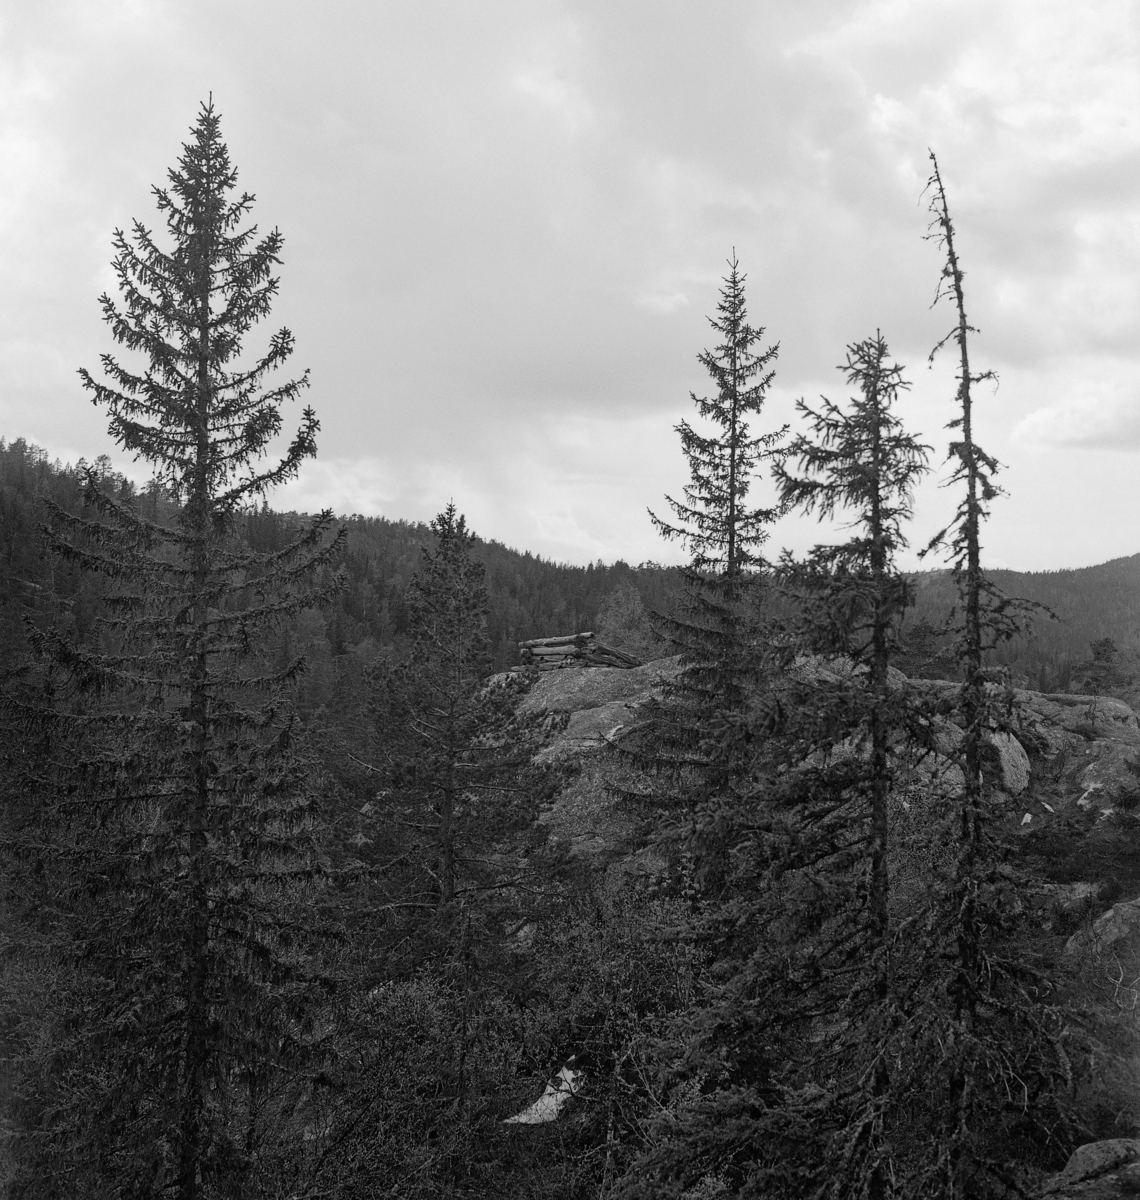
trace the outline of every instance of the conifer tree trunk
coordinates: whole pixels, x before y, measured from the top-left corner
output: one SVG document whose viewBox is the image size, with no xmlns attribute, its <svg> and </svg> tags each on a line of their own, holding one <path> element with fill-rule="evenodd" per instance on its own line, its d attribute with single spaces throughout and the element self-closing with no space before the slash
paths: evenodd
<svg viewBox="0 0 1140 1200">
<path fill-rule="evenodd" d="M 958 414 L 949 425 L 960 433 L 950 444 L 950 457 L 956 461 L 952 479 L 965 485 L 954 523 L 934 537 L 928 550 L 949 538 L 962 613 L 956 652 L 963 676 L 958 697 L 963 724 L 962 759 L 964 778 L 958 811 L 958 844 L 948 901 L 954 915 L 955 965 L 947 987 L 953 1010 L 953 1043 L 948 1052 L 948 1102 L 944 1120 L 945 1188 L 954 1198 L 967 1197 L 976 1185 L 974 1153 L 979 1061 L 984 1039 L 978 1024 L 978 999 L 984 987 L 982 885 L 992 861 L 986 818 L 986 797 L 982 769 L 983 747 L 993 708 L 989 701 L 984 658 L 986 647 L 1022 631 L 1023 624 L 1006 610 L 1019 606 L 1002 596 L 982 571 L 980 537 L 988 502 L 1001 493 L 992 480 L 999 466 L 975 441 L 972 385 L 995 375 L 971 370 L 968 335 L 977 331 L 969 323 L 964 299 L 963 272 L 955 243 L 955 232 L 937 159 L 931 151 L 931 237 L 946 253 L 938 297 L 947 296 L 955 308 L 955 325 L 931 353 L 931 360 L 949 340 L 958 348 Z"/>
<path fill-rule="evenodd" d="M 210 375 L 210 247 L 201 245 L 196 263 L 197 325 L 195 341 L 198 355 L 194 408 L 195 456 L 187 503 L 187 530 L 190 539 L 191 623 L 188 721 L 191 734 L 188 842 L 190 881 L 186 934 L 186 1046 L 182 1084 L 179 1180 L 179 1200 L 196 1200 L 201 1142 L 200 1118 L 206 1062 L 208 1058 L 208 970 L 207 965 L 210 880 L 208 858 L 209 788 L 209 665 L 206 648 L 211 557 L 208 528 L 211 382 Z M 193 229 L 191 246 L 208 238 L 208 228 Z M 213 176 L 212 154 L 204 163 L 206 175 Z M 192 223 L 201 211 L 191 208 Z"/>
<path fill-rule="evenodd" d="M 454 818 L 455 814 L 455 778 L 448 778 L 441 790 L 438 837 L 440 866 L 440 906 L 448 906 L 454 898 L 456 885 L 455 842 Z"/>
<path fill-rule="evenodd" d="M 871 855 L 871 882 L 869 911 L 873 956 L 877 956 L 873 986 L 875 1001 L 881 1010 L 886 1007 L 890 989 L 889 925 L 889 797 L 893 783 L 889 763 L 889 687 L 890 639 L 898 618 L 895 581 L 888 576 L 891 537 L 884 521 L 882 484 L 889 464 L 883 461 L 883 398 L 880 392 L 882 357 L 872 360 L 869 397 L 875 414 L 870 430 L 870 456 L 875 484 L 871 490 L 868 529 L 870 541 L 869 563 L 874 597 L 874 616 L 872 621 L 868 687 L 871 693 L 870 727 Z M 889 1091 L 890 1082 L 885 1054 L 878 1055 L 871 1084 L 872 1106 L 882 1101 Z M 868 1200 L 883 1200 L 887 1190 L 887 1179 L 881 1159 L 873 1165 L 868 1182 Z M 877 1157 L 879 1134 L 872 1122 L 867 1129 L 868 1150 Z"/>
<path fill-rule="evenodd" d="M 964 726 L 963 754 L 965 770 L 965 785 L 960 817 L 959 887 L 962 893 L 961 924 L 958 939 L 960 974 L 953 991 L 956 1016 L 963 1021 L 973 1017 L 975 1002 L 975 980 L 979 962 L 979 938 L 975 873 L 983 827 L 982 796 L 982 751 L 985 709 L 985 679 L 983 671 L 982 576 L 980 556 L 981 503 L 978 452 L 974 442 L 971 385 L 976 381 L 970 370 L 968 334 L 973 330 L 968 321 L 964 302 L 963 277 L 954 242 L 954 232 L 937 161 L 931 153 L 937 222 L 944 240 L 946 255 L 945 277 L 949 282 L 958 323 L 952 336 L 959 350 L 958 395 L 961 439 L 954 445 L 966 489 L 960 536 L 965 558 L 961 584 L 963 603 L 963 631 L 959 653 L 963 672 L 961 703 Z"/>
<path fill-rule="evenodd" d="M 868 528 L 870 544 L 869 563 L 874 599 L 869 668 L 869 685 L 872 697 L 870 717 L 871 749 L 871 920 L 875 941 L 880 948 L 885 946 L 888 928 L 889 882 L 887 859 L 889 836 L 888 801 L 891 783 L 888 756 L 888 703 L 889 639 L 898 616 L 892 579 L 888 577 L 891 535 L 885 527 L 883 509 L 883 482 L 888 464 L 883 461 L 881 374 L 881 359 L 876 359 L 870 369 L 869 397 L 874 414 L 870 427 L 870 460 L 874 483 L 871 489 Z M 887 981 L 885 955 L 875 987 L 880 999 L 886 996 Z"/>
</svg>

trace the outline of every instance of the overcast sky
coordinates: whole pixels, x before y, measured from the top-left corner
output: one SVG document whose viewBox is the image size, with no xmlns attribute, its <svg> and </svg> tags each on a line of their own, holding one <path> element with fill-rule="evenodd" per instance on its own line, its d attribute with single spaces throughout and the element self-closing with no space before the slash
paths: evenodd
<svg viewBox="0 0 1140 1200">
<path fill-rule="evenodd" d="M 254 219 L 285 234 L 281 297 L 270 324 L 292 328 L 322 426 L 319 457 L 274 504 L 427 519 L 453 498 L 478 533 L 562 561 L 677 559 L 645 515 L 686 480 L 675 424 L 708 387 L 695 355 L 713 340 L 706 319 L 733 246 L 747 275 L 750 316 L 781 349 L 763 430 L 793 419 L 796 397 L 843 399 L 843 347 L 880 329 L 914 383 L 901 412 L 944 461 L 954 391 L 951 359 L 928 371 L 925 357 L 953 320 L 949 308 L 930 309 L 941 261 L 924 237 L 927 146 L 938 153 L 958 230 L 978 368 L 998 371 L 1000 388 L 979 393 L 978 440 L 1006 466 L 985 541 L 989 565 L 1033 569 L 1081 566 L 1140 551 L 1140 12 L 1134 0 L 585 0 L 0 0 L 0 436 L 28 438 L 66 461 L 106 453 L 126 468 L 74 372 L 113 347 L 95 298 L 114 283 L 109 266 L 113 228 L 158 221 L 149 186 L 163 181 L 210 90 L 243 187 L 257 194 Z M 939 470 L 917 498 L 914 544 L 942 524 L 951 500 Z M 783 521 L 773 541 L 801 551 L 828 535 L 802 517 Z"/>
</svg>

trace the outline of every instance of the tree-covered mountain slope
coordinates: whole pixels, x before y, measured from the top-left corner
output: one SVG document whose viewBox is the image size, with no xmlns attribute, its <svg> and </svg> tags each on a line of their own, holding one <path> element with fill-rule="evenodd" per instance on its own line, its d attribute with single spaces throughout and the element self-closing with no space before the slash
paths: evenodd
<svg viewBox="0 0 1140 1200">
<path fill-rule="evenodd" d="M 593 629 L 609 611 L 610 633 L 645 654 L 649 629 L 640 615 L 643 608 L 668 609 L 677 588 L 677 572 L 649 563 L 634 568 L 624 562 L 578 566 L 557 563 L 478 537 L 472 551 L 485 568 L 490 602 L 489 628 L 494 668 L 499 671 L 518 662 L 518 640 Z M 45 498 L 76 515 L 81 510 L 81 466 L 52 461 L 42 449 L 20 438 L 0 441 L 0 639 L 6 653 L 22 648 L 21 616 L 34 610 L 36 598 L 44 588 L 53 587 L 68 604 L 76 604 L 75 619 L 85 628 L 96 596 L 89 581 L 74 578 L 45 555 L 40 528 Z M 347 587 L 334 604 L 320 614 L 320 626 L 305 633 L 334 657 L 363 645 L 367 654 L 382 646 L 404 644 L 409 628 L 405 591 L 433 537 L 427 523 L 357 515 L 342 518 L 348 534 L 344 559 Z M 250 549 L 264 552 L 279 549 L 310 519 L 306 514 L 282 513 L 265 506 L 245 514 L 244 525 Z M 136 496 L 137 488 L 127 479 L 114 473 L 106 459 L 95 462 L 122 498 Z M 141 498 L 150 507 L 166 502 L 151 490 Z"/>
<path fill-rule="evenodd" d="M 1089 567 L 1042 572 L 988 571 L 988 576 L 1007 596 L 1022 598 L 1045 607 L 1038 613 L 1031 635 L 1018 638 L 994 652 L 994 660 L 1008 666 L 1021 683 L 1040 691 L 1067 691 L 1078 686 L 1081 665 L 1089 660 L 1093 642 L 1111 638 L 1120 653 L 1121 669 L 1136 675 L 1140 662 L 1140 553 Z M 925 625 L 937 627 L 946 617 L 955 602 L 955 584 L 946 570 L 915 575 L 916 603 L 906 621 L 912 631 Z"/>
<path fill-rule="evenodd" d="M 473 552 L 485 566 L 490 603 L 490 632 L 495 670 L 516 665 L 518 640 L 578 632 L 608 620 L 646 657 L 654 650 L 642 612 L 671 610 L 680 584 L 677 570 L 653 564 L 561 564 L 478 537 Z M 1122 670 L 1140 674 L 1140 553 L 1089 567 L 1041 572 L 991 571 L 990 578 L 1008 595 L 1035 601 L 1057 615 L 1039 614 L 1033 633 L 1001 648 L 994 656 L 1026 685 L 1043 692 L 1070 690 L 1093 642 L 1110 637 L 1119 649 Z M 81 503 L 79 467 L 51 461 L 43 450 L 19 438 L 0 442 L 0 654 L 22 647 L 21 615 L 34 610 L 40 592 L 49 585 L 72 604 L 73 619 L 84 629 L 98 600 L 90 586 L 44 556 L 40 533 L 44 497 L 78 513 Z M 405 590 L 432 538 L 427 523 L 354 515 L 342 518 L 349 532 L 344 563 L 349 586 L 331 607 L 320 615 L 321 629 L 311 631 L 333 657 L 366 643 L 376 647 L 400 644 L 409 631 Z M 955 588 L 947 570 L 915 574 L 916 605 L 907 613 L 906 626 L 912 638 L 911 673 L 949 675 L 954 667 L 932 636 L 923 646 L 923 631 L 938 629 L 955 603 Z M 264 507 L 244 518 L 251 548 L 266 551 L 282 545 L 307 516 Z M 137 491 L 128 479 L 115 477 L 115 485 L 124 497 Z M 161 504 L 161 498 L 147 493 L 147 504 Z"/>
</svg>

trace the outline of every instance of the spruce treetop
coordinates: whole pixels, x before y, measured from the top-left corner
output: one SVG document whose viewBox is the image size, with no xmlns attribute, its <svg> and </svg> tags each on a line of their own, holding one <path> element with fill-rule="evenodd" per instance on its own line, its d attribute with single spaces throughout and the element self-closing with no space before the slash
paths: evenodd
<svg viewBox="0 0 1140 1200">
<path fill-rule="evenodd" d="M 264 469 L 256 466 L 282 428 L 281 407 L 308 386 L 308 374 L 266 388 L 269 376 L 294 352 L 294 335 L 285 327 L 272 334 L 267 352 L 249 364 L 241 361 L 244 335 L 269 312 L 280 282 L 273 274 L 284 239 L 276 228 L 259 239 L 257 225 L 241 227 L 254 202 L 253 194 L 235 194 L 238 177 L 220 133 L 220 119 L 211 100 L 203 104 L 176 168 L 169 170 L 169 187 L 152 189 L 172 244 L 164 250 L 147 227 L 135 220 L 129 238 L 122 229 L 115 230 L 113 263 L 123 300 L 100 296 L 104 316 L 117 342 L 146 356 L 147 367 L 136 371 L 108 353 L 101 356 L 105 382 L 80 369 L 83 385 L 110 414 L 109 431 L 122 448 L 152 465 L 156 479 L 178 498 L 211 495 L 214 516 L 224 516 L 296 475 L 303 458 L 315 456 L 318 420 L 307 406 L 298 430 L 282 459 Z"/>
<path fill-rule="evenodd" d="M 807 420 L 815 440 L 800 433 L 790 444 L 785 461 L 776 464 L 772 473 L 778 482 L 783 503 L 829 519 L 842 510 L 856 515 L 850 524 L 860 531 L 843 545 L 822 548 L 817 552 L 832 566 L 888 568 L 896 551 L 908 545 L 902 526 L 912 515 L 913 488 L 925 470 L 930 449 L 905 431 L 894 409 L 899 393 L 910 387 L 899 364 L 888 362 L 889 350 L 880 332 L 848 347 L 846 363 L 840 366 L 848 384 L 859 389 L 845 410 L 823 396 L 817 409 L 797 400 L 797 409 Z M 786 461 L 795 461 L 804 475 L 796 477 L 787 470 Z"/>
<path fill-rule="evenodd" d="M 667 496 L 676 524 L 650 513 L 652 521 L 666 539 L 681 541 L 692 555 L 691 570 L 726 576 L 730 581 L 761 563 L 760 549 L 769 537 L 765 528 L 780 514 L 777 508 L 748 509 L 745 502 L 759 462 L 772 457 L 787 428 L 759 436 L 749 435 L 748 418 L 759 415 L 774 375 L 771 365 L 778 353 L 778 344 L 759 349 L 765 330 L 748 323 L 744 284 L 746 280 L 734 252 L 722 287 L 715 317 L 707 318 L 722 339 L 716 347 L 697 356 L 717 387 L 713 397 L 691 396 L 701 417 L 719 428 L 710 436 L 702 436 L 683 419 L 676 427 L 691 474 L 680 501 Z"/>
<path fill-rule="evenodd" d="M 424 550 L 421 567 L 409 586 L 409 604 L 417 662 L 436 664 L 459 696 L 471 691 L 490 670 L 490 644 L 487 632 L 487 595 L 483 564 L 470 557 L 477 536 L 467 528 L 465 516 L 451 502 L 429 525 L 438 542 L 434 551 Z"/>
</svg>

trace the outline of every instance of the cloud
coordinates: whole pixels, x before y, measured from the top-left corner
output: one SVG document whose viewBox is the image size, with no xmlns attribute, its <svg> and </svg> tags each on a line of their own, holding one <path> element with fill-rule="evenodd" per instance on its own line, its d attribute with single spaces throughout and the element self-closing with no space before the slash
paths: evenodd
<svg viewBox="0 0 1140 1200">
<path fill-rule="evenodd" d="M 679 409 L 648 416 L 614 417 L 546 414 L 514 432 L 508 454 L 494 456 L 485 442 L 442 448 L 426 470 L 422 458 L 396 454 L 364 458 L 322 458 L 304 465 L 300 479 L 278 490 L 272 502 L 277 506 L 305 511 L 327 504 L 339 512 L 428 520 L 453 499 L 478 534 L 561 561 L 584 562 L 615 559 L 681 561 L 655 534 L 645 510 L 648 505 L 662 506 L 664 491 L 680 492 L 685 470 L 673 426 L 687 411 Z"/>
<path fill-rule="evenodd" d="M 1012 442 L 1029 447 L 1089 448 L 1130 451 L 1140 450 L 1140 372 L 1134 364 L 1089 362 L 1084 376 L 1071 365 L 1061 368 L 1052 380 L 1042 373 L 1042 391 L 1057 398 L 1029 413 L 1013 427 Z"/>
<path fill-rule="evenodd" d="M 454 493 L 481 532 L 557 557 L 653 556 L 643 509 L 670 488 L 680 461 L 671 427 L 691 391 L 708 390 L 695 356 L 708 342 L 720 275 L 734 246 L 748 275 L 749 318 L 781 345 L 776 386 L 810 396 L 852 342 L 881 328 L 895 355 L 915 372 L 951 315 L 928 307 L 941 264 L 922 236 L 927 145 L 938 148 L 959 232 L 979 361 L 1004 377 L 986 449 L 1033 464 L 1045 445 L 1114 445 L 1127 438 L 1140 306 L 1140 37 L 1131 0 L 798 0 L 722 1 L 570 0 L 314 5 L 308 0 L 127 0 L 94 8 L 80 0 L 7 7 L 0 53 L 0 147 L 15 167 L 0 185 L 0 243 L 6 263 L 0 302 L 0 432 L 92 458 L 106 448 L 105 421 L 76 388 L 73 371 L 112 347 L 94 300 L 109 280 L 110 231 L 136 217 L 156 223 L 149 184 L 162 182 L 201 98 L 213 88 L 242 184 L 259 195 L 254 219 L 285 233 L 282 290 L 271 321 L 296 331 L 298 366 L 311 366 L 323 456 L 306 477 L 303 504 L 428 518 Z M 915 399 L 928 441 L 947 415 Z"/>
<path fill-rule="evenodd" d="M 689 297 L 683 292 L 668 292 L 666 293 L 646 294 L 638 295 L 637 304 L 651 311 L 662 314 L 668 314 L 679 308 L 689 306 Z"/>
</svg>

